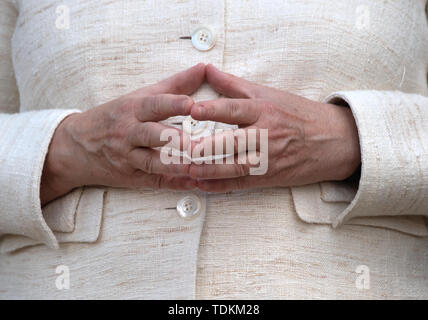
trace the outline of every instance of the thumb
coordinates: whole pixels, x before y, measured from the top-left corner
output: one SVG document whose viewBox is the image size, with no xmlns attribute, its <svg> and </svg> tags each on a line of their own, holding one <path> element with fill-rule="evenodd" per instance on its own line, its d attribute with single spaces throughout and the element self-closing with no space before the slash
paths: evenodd
<svg viewBox="0 0 428 320">
<path fill-rule="evenodd" d="M 154 85 L 141 89 L 139 93 L 147 95 L 153 95 L 166 93 L 168 94 L 172 94 L 189 95 L 195 92 L 203 83 L 205 79 L 205 64 L 200 63 L 188 69 L 181 72 L 177 73 L 172 76 L 161 81 Z"/>
<path fill-rule="evenodd" d="M 259 85 L 233 75 L 221 71 L 212 65 L 210 64 L 206 66 L 206 77 L 207 81 L 212 88 L 217 92 L 227 97 L 236 98 L 262 98 L 263 87 Z"/>
</svg>

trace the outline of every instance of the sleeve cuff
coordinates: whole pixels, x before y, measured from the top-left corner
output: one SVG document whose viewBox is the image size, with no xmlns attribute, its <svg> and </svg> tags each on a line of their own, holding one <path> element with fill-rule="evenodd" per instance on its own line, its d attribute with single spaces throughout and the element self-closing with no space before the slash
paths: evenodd
<svg viewBox="0 0 428 320">
<path fill-rule="evenodd" d="M 64 118 L 73 113 L 82 112 L 79 110 L 44 110 L 10 115 L 0 115 L 0 164 L 0 204 L 0 235 L 8 234 L 21 235 L 41 242 L 52 248 L 58 248 L 58 242 L 54 234 L 47 224 L 43 216 L 40 201 L 40 185 L 42 172 L 45 159 L 52 137 L 57 127 Z"/>
<path fill-rule="evenodd" d="M 393 216 L 428 216 L 428 151 L 428 98 L 420 95 L 388 91 L 346 91 L 332 94 L 325 99 L 325 103 L 342 104 L 344 100 L 351 108 L 358 129 L 361 151 L 361 174 L 358 189 L 353 200 L 333 221 L 333 227 L 340 225 L 353 218 L 360 217 Z"/>
</svg>

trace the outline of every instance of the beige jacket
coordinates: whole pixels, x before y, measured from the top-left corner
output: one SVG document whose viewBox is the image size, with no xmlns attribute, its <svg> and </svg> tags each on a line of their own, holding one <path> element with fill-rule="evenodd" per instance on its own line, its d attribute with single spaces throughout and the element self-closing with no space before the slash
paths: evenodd
<svg viewBox="0 0 428 320">
<path fill-rule="evenodd" d="M 428 87 L 428 32 L 425 0 L 258 0 L 215 1 L 169 0 L 97 0 L 0 0 L 0 237 L 0 298 L 363 298 L 428 298 Z M 199 62 L 212 63 L 221 69 L 261 84 L 289 91 L 316 100 L 337 103 L 347 102 L 352 110 L 358 127 L 362 156 L 360 184 L 327 182 L 296 188 L 278 188 L 217 194 L 195 193 L 203 206 L 194 219 L 183 219 L 176 212 L 176 204 L 188 193 L 89 187 L 76 190 L 41 209 L 39 197 L 40 178 L 46 153 L 55 129 L 64 116 L 89 109 L 140 87 L 151 84 Z M 211 51 L 199 51 L 185 38 L 200 26 L 208 26 L 218 39 Z M 58 266 L 67 266 L 70 277 L 70 288 L 61 290 L 56 287 Z M 197 100 L 218 97 L 209 87 L 204 86 L 193 96 Z"/>
</svg>

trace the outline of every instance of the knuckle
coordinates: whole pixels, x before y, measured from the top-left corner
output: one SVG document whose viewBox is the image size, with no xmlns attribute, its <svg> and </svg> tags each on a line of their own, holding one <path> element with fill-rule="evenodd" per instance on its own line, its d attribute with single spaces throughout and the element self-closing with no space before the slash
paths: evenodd
<svg viewBox="0 0 428 320">
<path fill-rule="evenodd" d="M 134 110 L 137 104 L 137 102 L 135 98 L 125 97 L 126 98 L 121 98 L 121 100 L 119 108 L 120 114 L 127 113 L 132 113 Z"/>
<path fill-rule="evenodd" d="M 159 95 L 155 96 L 150 97 L 149 104 L 149 108 L 150 112 L 153 116 L 157 117 L 161 115 L 162 99 Z"/>
<path fill-rule="evenodd" d="M 141 143 L 144 146 L 148 146 L 150 141 L 151 128 L 150 125 L 146 124 L 141 126 L 140 127 L 138 131 L 138 139 Z"/>
<path fill-rule="evenodd" d="M 152 174 L 153 170 L 153 161 L 151 156 L 146 156 L 141 159 L 141 165 L 140 163 L 141 169 L 141 170 L 149 174 Z"/>
<path fill-rule="evenodd" d="M 134 170 L 138 170 L 135 165 L 135 160 L 134 153 L 133 151 L 129 151 L 125 153 L 124 158 L 126 162 L 130 167 L 134 168 Z"/>
<path fill-rule="evenodd" d="M 124 118 L 119 118 L 117 117 L 111 121 L 109 125 L 106 126 L 106 140 L 111 143 L 122 143 L 123 146 L 129 144 L 129 138 L 131 133 L 132 135 L 132 125 L 130 125 L 128 121 Z"/>
<path fill-rule="evenodd" d="M 119 124 L 115 124 L 109 127 L 108 132 L 108 136 L 110 144 L 113 141 L 122 140 L 122 139 L 127 137 L 127 129 Z"/>
<path fill-rule="evenodd" d="M 234 101 L 231 101 L 229 105 L 228 111 L 229 113 L 229 117 L 233 119 L 234 118 L 238 117 L 240 114 L 240 107 L 238 103 Z"/>
<path fill-rule="evenodd" d="M 271 114 L 276 112 L 276 105 L 273 103 L 269 101 L 258 101 L 257 105 L 261 106 L 261 107 L 263 110 L 263 112 L 266 112 Z"/>
<path fill-rule="evenodd" d="M 139 128 L 135 125 L 133 125 L 129 128 L 128 133 L 127 142 L 132 146 L 138 144 L 139 138 Z"/>
<path fill-rule="evenodd" d="M 130 97 L 126 97 L 121 104 L 119 110 L 119 115 L 130 115 L 137 119 L 141 118 L 141 107 L 143 100 L 140 98 Z"/>
</svg>

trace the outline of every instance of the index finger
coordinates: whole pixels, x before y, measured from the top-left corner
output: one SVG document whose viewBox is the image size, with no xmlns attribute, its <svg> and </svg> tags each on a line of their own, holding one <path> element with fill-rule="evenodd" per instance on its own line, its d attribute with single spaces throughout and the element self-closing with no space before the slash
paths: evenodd
<svg viewBox="0 0 428 320">
<path fill-rule="evenodd" d="M 261 113 L 261 109 L 256 100 L 250 99 L 218 99 L 209 101 L 199 102 L 192 106 L 191 113 L 192 118 L 196 120 L 208 120 L 221 122 L 230 124 L 251 125 L 257 121 Z"/>
<path fill-rule="evenodd" d="M 135 115 L 138 120 L 142 122 L 151 121 L 159 121 L 167 119 L 174 116 L 183 115 L 189 115 L 194 100 L 189 97 L 184 95 L 164 94 L 149 96 L 142 98 L 142 103 L 138 105 L 135 109 Z"/>
<path fill-rule="evenodd" d="M 189 95 L 193 93 L 201 86 L 204 81 L 205 77 L 205 64 L 200 63 L 188 69 L 175 74 L 153 85 L 137 90 L 137 93 L 145 95 L 149 95 L 166 93 L 175 94 L 182 94 Z"/>
</svg>

